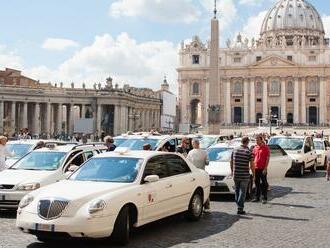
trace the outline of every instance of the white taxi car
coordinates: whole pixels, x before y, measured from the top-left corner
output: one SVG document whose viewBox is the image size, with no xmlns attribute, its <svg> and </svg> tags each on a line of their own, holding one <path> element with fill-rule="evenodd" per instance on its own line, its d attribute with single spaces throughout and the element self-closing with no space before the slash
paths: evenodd
<svg viewBox="0 0 330 248">
<path fill-rule="evenodd" d="M 327 168 L 327 153 L 328 153 L 330 148 L 330 144 L 329 141 L 321 139 L 315 138 L 314 137 L 313 141 L 317 156 L 317 163 L 318 167 L 325 169 Z"/>
<path fill-rule="evenodd" d="M 91 157 L 99 153 L 99 148 L 103 148 L 93 145 L 64 145 L 62 146 L 53 146 L 49 148 L 43 148 L 30 152 L 8 169 L 0 172 L 0 209 L 3 208 L 7 209 L 12 208 L 17 208 L 20 200 L 28 193 L 39 188 L 49 184 L 54 183 L 66 177 L 65 173 L 76 169 L 83 163 Z"/>
<path fill-rule="evenodd" d="M 117 244 L 127 244 L 132 227 L 138 227 L 165 217 L 182 212 L 187 212 L 187 217 L 193 220 L 198 220 L 202 214 L 203 206 L 209 197 L 210 185 L 209 176 L 205 171 L 198 169 L 180 155 L 172 153 L 122 150 L 113 152 L 99 154 L 88 161 L 83 165 L 68 179 L 40 189 L 29 194 L 22 199 L 19 206 L 16 225 L 21 231 L 36 235 L 39 240 L 46 242 L 53 237 L 82 237 L 101 238 L 111 236 Z"/>
<path fill-rule="evenodd" d="M 231 175 L 230 162 L 233 149 L 238 146 L 233 146 L 229 144 L 218 144 L 208 149 L 209 164 L 206 169 L 210 176 L 211 186 L 211 194 L 235 194 L 235 186 L 234 181 Z M 270 145 L 270 160 L 268 168 L 268 180 L 276 179 L 280 179 L 285 177 L 290 169 L 292 165 L 292 160 L 285 152 L 282 148 L 276 145 Z M 251 174 L 250 183 L 248 189 L 248 195 L 251 194 L 253 182 L 252 181 L 252 176 Z"/>
</svg>

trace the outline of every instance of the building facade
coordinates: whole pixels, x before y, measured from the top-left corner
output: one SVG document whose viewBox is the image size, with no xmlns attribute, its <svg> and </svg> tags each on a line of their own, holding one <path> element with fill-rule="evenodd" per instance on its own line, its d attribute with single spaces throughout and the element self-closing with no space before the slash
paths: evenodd
<svg viewBox="0 0 330 248">
<path fill-rule="evenodd" d="M 64 88 L 62 82 L 60 85 L 42 84 L 32 79 L 22 76 L 20 71 L 9 69 L 4 71 L 0 71 L 0 133 L 5 133 L 12 135 L 17 132 L 22 128 L 29 128 L 32 135 L 51 137 L 63 134 L 70 135 L 74 134 L 75 121 L 78 118 L 92 118 L 94 122 L 93 126 L 95 135 L 101 135 L 102 132 L 113 135 L 117 135 L 129 131 L 139 130 L 160 129 L 160 123 L 161 100 L 156 92 L 150 89 L 144 89 L 131 87 L 127 85 L 120 89 L 117 84 L 113 86 L 112 79 L 108 78 L 104 87 L 100 84 L 95 84 L 93 89 L 89 89 L 83 84 L 82 88 L 76 88 L 72 82 L 71 88 Z"/>
<path fill-rule="evenodd" d="M 216 13 L 211 25 L 211 41 L 204 43 L 196 35 L 188 45 L 182 42 L 179 54 L 178 78 L 180 114 L 181 123 L 197 124 L 202 126 L 210 127 L 213 120 L 219 118 L 217 128 L 211 132 L 218 133 L 220 125 L 247 124 L 251 125 L 266 122 L 273 118 L 285 124 L 299 124 L 328 125 L 330 118 L 330 54 L 329 39 L 325 37 L 324 27 L 320 16 L 316 9 L 307 1 L 299 0 L 280 0 L 268 11 L 260 28 L 260 39 L 243 39 L 239 33 L 234 41 L 227 40 L 225 48 L 219 48 L 218 21 L 216 17 Z M 214 46 L 218 52 L 214 53 Z"/>
</svg>

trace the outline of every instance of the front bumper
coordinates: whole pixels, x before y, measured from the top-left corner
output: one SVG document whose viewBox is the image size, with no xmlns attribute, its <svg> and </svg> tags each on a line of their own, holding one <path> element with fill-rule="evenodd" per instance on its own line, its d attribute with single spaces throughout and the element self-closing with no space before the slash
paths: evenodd
<svg viewBox="0 0 330 248">
<path fill-rule="evenodd" d="M 24 196 L 29 193 L 31 192 L 29 191 L 17 191 L 4 190 L 0 191 L 0 208 L 11 209 L 19 208 L 18 207 L 19 203 Z"/>
<path fill-rule="evenodd" d="M 211 185 L 210 194 L 234 194 L 235 192 L 235 185 L 233 179 L 226 179 L 222 180 L 211 180 Z"/>
<path fill-rule="evenodd" d="M 301 171 L 301 167 L 303 163 L 295 162 L 293 162 L 290 169 L 289 169 L 288 173 L 297 173 Z"/>
<path fill-rule="evenodd" d="M 90 238 L 102 238 L 109 237 L 112 233 L 114 226 L 116 216 L 89 217 L 90 216 L 82 217 L 77 216 L 71 217 L 60 217 L 56 219 L 50 220 L 46 220 L 42 219 L 36 214 L 31 213 L 24 211 L 19 210 L 17 216 L 16 227 L 20 230 L 25 233 L 29 233 L 35 235 L 40 235 L 45 236 L 45 234 L 50 237 L 54 236 L 55 237 L 60 234 L 64 237 L 83 238 L 83 237 Z"/>
</svg>

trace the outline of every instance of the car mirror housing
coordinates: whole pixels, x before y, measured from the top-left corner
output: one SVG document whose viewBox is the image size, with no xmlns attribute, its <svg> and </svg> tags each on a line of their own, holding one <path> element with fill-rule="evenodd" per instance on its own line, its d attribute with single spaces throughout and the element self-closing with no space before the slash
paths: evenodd
<svg viewBox="0 0 330 248">
<path fill-rule="evenodd" d="M 151 183 L 159 181 L 159 179 L 160 179 L 158 175 L 148 175 L 150 176 L 146 176 L 144 179 L 144 182 L 149 183 Z"/>
</svg>

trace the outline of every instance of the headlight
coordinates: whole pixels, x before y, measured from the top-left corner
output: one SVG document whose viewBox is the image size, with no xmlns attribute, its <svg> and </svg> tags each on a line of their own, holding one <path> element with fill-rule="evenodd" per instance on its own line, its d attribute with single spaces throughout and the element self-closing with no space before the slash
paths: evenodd
<svg viewBox="0 0 330 248">
<path fill-rule="evenodd" d="M 40 183 L 26 183 L 28 184 L 23 184 L 18 186 L 17 190 L 24 191 L 30 191 L 35 190 L 39 188 L 40 188 Z"/>
<path fill-rule="evenodd" d="M 29 195 L 27 195 L 23 197 L 19 204 L 19 208 L 23 208 L 27 206 L 34 200 L 33 196 Z"/>
<path fill-rule="evenodd" d="M 88 210 L 90 214 L 91 214 L 101 211 L 105 208 L 106 204 L 105 201 L 101 200 L 97 200 L 93 202 L 89 205 L 89 206 Z"/>
</svg>

